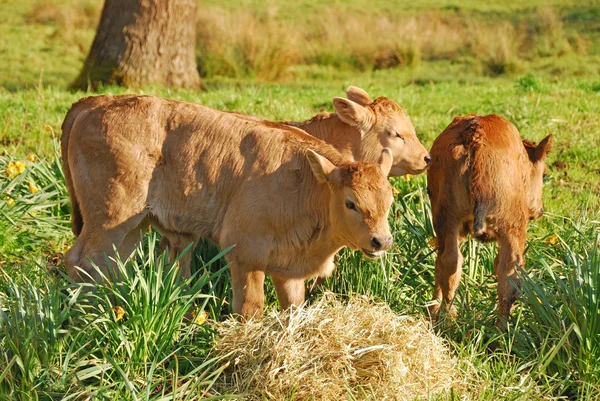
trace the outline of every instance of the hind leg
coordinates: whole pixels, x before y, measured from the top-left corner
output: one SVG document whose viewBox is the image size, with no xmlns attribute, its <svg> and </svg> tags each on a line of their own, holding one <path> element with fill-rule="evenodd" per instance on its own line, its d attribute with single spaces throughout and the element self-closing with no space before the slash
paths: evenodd
<svg viewBox="0 0 600 401">
<path fill-rule="evenodd" d="M 125 239 L 128 238 L 128 244 L 124 244 L 123 250 L 126 251 L 125 247 L 130 247 L 133 242 L 134 235 L 132 233 L 140 224 L 145 216 L 141 215 L 135 216 L 111 229 L 105 230 L 101 228 L 95 229 L 92 224 L 86 223 L 83 228 L 73 247 L 68 251 L 65 259 L 68 275 L 75 281 L 81 282 L 100 281 L 105 277 L 110 277 L 109 271 L 113 266 L 106 266 L 105 254 L 110 257 L 114 255 L 113 247 L 121 247 Z"/>
<path fill-rule="evenodd" d="M 513 236 L 503 234 L 498 237 L 498 253 L 495 263 L 496 273 L 498 280 L 498 311 L 499 317 L 495 325 L 502 327 L 506 327 L 506 323 L 514 302 L 518 296 L 518 291 L 514 284 L 519 285 L 519 281 L 516 274 L 517 266 L 523 268 L 525 262 L 523 257 L 525 242 L 525 234 Z"/>
<path fill-rule="evenodd" d="M 64 259 L 64 263 L 69 277 L 77 282 L 78 273 L 77 266 L 80 264 L 81 256 L 85 242 L 86 241 L 78 239 L 82 236 L 79 236 L 71 248 L 69 248 L 65 254 Z"/>
<path fill-rule="evenodd" d="M 453 312 L 451 308 L 455 293 L 459 285 L 461 277 L 462 271 L 463 256 L 460 252 L 460 244 L 459 225 L 450 227 L 446 226 L 440 229 L 435 228 L 438 238 L 438 256 L 436 260 L 435 271 L 435 286 L 433 300 L 437 302 L 429 307 L 429 311 L 432 317 L 436 318 L 443 304 L 447 310 Z"/>
</svg>

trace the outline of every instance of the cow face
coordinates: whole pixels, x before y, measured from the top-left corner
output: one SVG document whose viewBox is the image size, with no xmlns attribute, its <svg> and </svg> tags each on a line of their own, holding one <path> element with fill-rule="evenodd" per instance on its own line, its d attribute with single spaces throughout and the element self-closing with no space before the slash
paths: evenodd
<svg viewBox="0 0 600 401">
<path fill-rule="evenodd" d="M 382 256 L 392 243 L 387 217 L 393 199 L 391 186 L 387 180 L 387 176 L 392 165 L 392 155 L 388 149 L 383 149 L 378 163 L 366 163 L 358 162 L 335 166 L 330 161 L 310 150 L 307 155 L 312 171 L 319 182 L 327 184 L 330 192 L 329 209 L 330 224 L 338 237 L 342 239 L 344 245 L 356 250 L 360 249 L 368 258 L 376 258 Z"/>
<path fill-rule="evenodd" d="M 529 204 L 529 213 L 530 219 L 537 219 L 543 214 L 544 210 L 542 200 L 542 193 L 543 179 L 546 169 L 546 160 L 547 154 L 551 147 L 552 143 L 552 135 L 549 135 L 540 142 L 537 146 L 533 143 L 528 141 L 523 141 L 524 145 L 529 157 L 530 167 L 530 181 Z"/>
<path fill-rule="evenodd" d="M 393 156 L 393 164 L 389 175 L 396 176 L 408 174 L 419 174 L 427 168 L 431 160 L 428 152 L 417 138 L 414 127 L 409 118 L 397 104 L 389 99 L 381 97 L 373 101 L 365 91 L 356 87 L 348 87 L 347 92 L 348 99 L 340 98 L 334 98 L 333 103 L 338 116 L 343 121 L 359 130 L 363 137 L 361 145 L 362 160 L 369 161 L 376 161 L 383 148 L 389 148 Z"/>
</svg>

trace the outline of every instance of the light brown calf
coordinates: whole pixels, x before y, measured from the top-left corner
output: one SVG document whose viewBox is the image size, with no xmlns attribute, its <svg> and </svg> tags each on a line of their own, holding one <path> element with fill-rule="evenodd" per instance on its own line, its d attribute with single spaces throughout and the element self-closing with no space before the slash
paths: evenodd
<svg viewBox="0 0 600 401">
<path fill-rule="evenodd" d="M 65 261 L 69 275 L 76 280 L 102 279 L 90 263 L 98 264 L 106 273 L 102 255 L 116 245 L 121 254 L 127 255 L 138 240 L 140 229 L 152 225 L 168 238 L 176 252 L 204 236 L 223 248 L 236 245 L 225 257 L 230 261 L 234 296 L 233 311 L 247 317 L 262 313 L 264 301 L 264 276 L 271 273 L 282 308 L 304 301 L 304 280 L 310 277 L 332 274 L 334 255 L 344 246 L 361 250 L 367 257 L 379 257 L 392 243 L 387 216 L 392 200 L 391 187 L 386 178 L 392 165 L 392 155 L 386 148 L 381 152 L 378 163 L 353 162 L 345 158 L 331 146 L 297 129 L 281 124 L 256 122 L 202 106 L 151 97 L 126 95 L 126 96 L 88 98 L 74 104 L 64 120 L 62 142 L 63 164 L 73 208 L 73 231 L 79 235 L 74 245 L 66 254 Z M 189 276 L 189 252 L 181 263 L 182 274 Z"/>
<path fill-rule="evenodd" d="M 528 141 L 522 141 L 515 126 L 498 115 L 479 116 L 456 117 L 435 141 L 431 150 L 432 163 L 427 173 L 429 194 L 431 201 L 434 227 L 437 235 L 438 253 L 435 268 L 435 289 L 433 299 L 438 302 L 430 307 L 430 311 L 435 318 L 442 304 L 450 308 L 461 277 L 463 259 L 458 247 L 468 233 L 483 241 L 498 240 L 498 252 L 494 264 L 498 281 L 499 315 L 498 325 L 504 325 L 518 293 L 510 281 L 517 282 L 516 266 L 524 266 L 524 251 L 528 220 L 539 217 L 543 214 L 542 195 L 542 185 L 546 156 L 551 144 L 551 136 L 544 138 L 538 146 Z"/>
<path fill-rule="evenodd" d="M 343 153 L 352 155 L 353 159 L 369 162 L 376 161 L 383 148 L 389 148 L 392 153 L 394 162 L 390 172 L 390 176 L 399 176 L 409 174 L 415 175 L 424 172 L 431 160 L 430 155 L 418 139 L 413 125 L 409 118 L 395 102 L 385 97 L 379 97 L 373 101 L 364 90 L 354 86 L 349 86 L 346 91 L 348 98 L 334 97 L 333 102 L 336 113 L 323 113 L 303 122 L 285 122 L 288 124 L 302 129 L 310 134 L 331 144 Z"/>
<path fill-rule="evenodd" d="M 395 102 L 385 97 L 380 97 L 374 100 L 362 89 L 351 85 L 346 91 L 348 99 L 337 97 L 333 98 L 333 103 L 336 113 L 322 113 L 308 120 L 302 122 L 284 121 L 285 124 L 299 128 L 313 136 L 331 144 L 343 154 L 354 159 L 369 162 L 376 162 L 383 148 L 387 148 L 391 150 L 393 157 L 393 165 L 390 171 L 390 176 L 399 176 L 409 174 L 415 175 L 424 172 L 431 160 L 430 155 L 416 136 L 416 132 L 409 118 Z M 262 118 L 234 112 L 237 116 L 255 121 L 263 121 Z"/>
</svg>

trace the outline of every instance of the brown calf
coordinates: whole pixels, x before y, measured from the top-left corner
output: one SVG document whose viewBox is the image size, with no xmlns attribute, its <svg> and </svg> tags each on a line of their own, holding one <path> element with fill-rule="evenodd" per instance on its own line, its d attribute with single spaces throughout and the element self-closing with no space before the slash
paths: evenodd
<svg viewBox="0 0 600 401">
<path fill-rule="evenodd" d="M 510 281 L 517 282 L 516 266 L 525 266 L 523 257 L 528 220 L 540 217 L 543 212 L 542 197 L 542 185 L 546 156 L 551 144 L 551 136 L 544 138 L 538 146 L 528 141 L 522 141 L 515 126 L 498 115 L 479 116 L 470 115 L 457 118 L 436 138 L 431 150 L 432 163 L 428 171 L 428 191 L 431 201 L 434 227 L 437 235 L 438 253 L 435 268 L 435 289 L 433 299 L 438 302 L 430 307 L 430 311 L 435 318 L 442 304 L 450 308 L 461 277 L 463 259 L 459 247 L 468 232 L 483 241 L 498 240 L 498 254 L 494 262 L 495 272 L 498 280 L 499 324 L 504 325 L 517 295 L 517 291 Z"/>
<path fill-rule="evenodd" d="M 304 301 L 304 281 L 310 277 L 332 274 L 334 255 L 344 246 L 360 250 L 368 257 L 374 258 L 382 255 L 392 242 L 387 219 L 393 196 L 387 178 L 392 162 L 391 152 L 384 148 L 377 163 L 354 162 L 343 157 L 335 148 L 295 128 L 286 125 L 253 121 L 198 105 L 144 96 L 126 96 L 88 98 L 74 104 L 63 122 L 62 152 L 64 169 L 73 209 L 73 231 L 79 237 L 64 258 L 69 275 L 76 280 L 98 280 L 103 278 L 91 264 L 96 264 L 106 273 L 103 255 L 116 246 L 122 255 L 128 255 L 139 238 L 140 230 L 152 224 L 172 243 L 174 254 L 204 236 L 223 248 L 236 245 L 226 256 L 231 265 L 234 311 L 248 318 L 262 312 L 264 301 L 264 277 L 271 273 L 282 308 Z M 182 275 L 190 276 L 190 253 L 181 262 Z"/>
</svg>

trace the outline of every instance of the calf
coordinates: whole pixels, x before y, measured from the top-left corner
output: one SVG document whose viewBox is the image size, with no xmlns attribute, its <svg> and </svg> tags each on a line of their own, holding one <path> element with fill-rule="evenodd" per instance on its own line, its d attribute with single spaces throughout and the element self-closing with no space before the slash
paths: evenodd
<svg viewBox="0 0 600 401">
<path fill-rule="evenodd" d="M 150 224 L 166 236 L 176 252 L 204 236 L 223 248 L 236 245 L 226 256 L 231 265 L 232 285 L 234 294 L 233 311 L 247 317 L 262 313 L 264 299 L 264 276 L 271 273 L 282 308 L 304 301 L 304 280 L 310 277 L 332 274 L 334 255 L 344 246 L 361 250 L 368 258 L 380 257 L 393 242 L 386 217 L 393 198 L 387 177 L 393 162 L 391 152 L 383 148 L 376 163 L 355 162 L 344 157 L 336 149 L 296 128 L 281 124 L 253 121 L 198 105 L 150 97 L 128 95 L 87 99 L 73 105 L 63 124 L 62 150 L 63 166 L 73 208 L 73 230 L 79 237 L 64 258 L 69 275 L 76 280 L 98 280 L 103 278 L 91 264 L 99 265 L 105 274 L 108 267 L 103 265 L 103 254 L 116 246 L 122 254 L 128 254 L 139 239 L 139 231 Z M 182 275 L 190 276 L 190 253 L 181 262 Z"/>
<path fill-rule="evenodd" d="M 450 307 L 460 280 L 463 260 L 459 247 L 468 232 L 483 241 L 498 240 L 498 254 L 494 260 L 495 273 L 498 280 L 499 316 L 498 325 L 504 325 L 517 295 L 517 291 L 510 281 L 517 282 L 516 266 L 524 267 L 523 257 L 528 220 L 540 217 L 543 213 L 542 196 L 542 185 L 546 156 L 552 141 L 551 136 L 544 138 L 538 146 L 528 141 L 522 141 L 515 126 L 498 115 L 479 116 L 456 117 L 435 141 L 431 150 L 432 163 L 427 174 L 428 182 L 427 186 L 432 206 L 433 222 L 437 237 L 438 256 L 435 267 L 435 289 L 433 299 L 437 302 L 429 308 L 432 315 L 436 316 L 442 304 Z"/>
<path fill-rule="evenodd" d="M 389 148 L 393 156 L 393 165 L 390 171 L 390 176 L 399 176 L 409 174 L 420 174 L 427 168 L 431 160 L 430 155 L 417 137 L 415 129 L 409 118 L 395 102 L 385 97 L 379 97 L 373 101 L 364 90 L 354 86 L 349 86 L 346 91 L 348 98 L 334 97 L 333 102 L 336 113 L 323 113 L 303 122 L 285 122 L 289 124 L 302 129 L 308 133 L 331 144 L 342 152 L 351 155 L 356 160 L 371 162 L 376 161 L 383 148 Z"/>
</svg>

